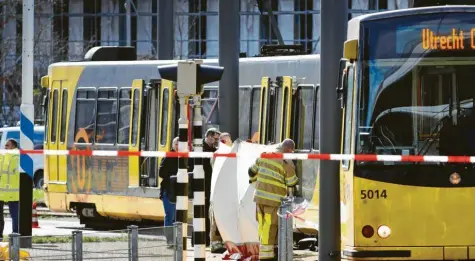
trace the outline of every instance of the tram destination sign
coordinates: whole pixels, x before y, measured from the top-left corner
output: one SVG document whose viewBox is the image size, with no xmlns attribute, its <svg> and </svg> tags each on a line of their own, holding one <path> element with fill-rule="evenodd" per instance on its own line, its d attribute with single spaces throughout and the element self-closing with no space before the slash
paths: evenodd
<svg viewBox="0 0 475 261">
<path fill-rule="evenodd" d="M 416 15 L 393 17 L 385 19 L 370 21 L 363 23 L 362 35 L 365 40 L 365 45 L 368 47 L 363 54 L 363 60 L 395 59 L 420 57 L 428 55 L 432 57 L 471 56 L 475 55 L 475 13 L 466 12 L 448 13 L 441 12 L 422 15 Z"/>
<path fill-rule="evenodd" d="M 470 49 L 475 50 L 475 27 L 467 30 L 461 30 L 453 28 L 449 33 L 442 34 L 427 28 L 422 29 L 421 32 L 422 46 L 424 50 L 463 50 Z"/>
</svg>

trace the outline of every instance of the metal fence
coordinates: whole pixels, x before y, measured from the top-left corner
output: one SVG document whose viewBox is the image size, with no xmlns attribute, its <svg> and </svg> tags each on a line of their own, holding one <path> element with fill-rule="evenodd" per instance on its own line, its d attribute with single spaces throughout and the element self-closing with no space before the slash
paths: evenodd
<svg viewBox="0 0 475 261">
<path fill-rule="evenodd" d="M 48 243 L 48 237 L 23 237 L 15 233 L 9 235 L 8 253 L 1 257 L 0 260 L 11 260 L 15 261 L 26 260 L 66 260 L 70 261 L 95 260 L 112 260 L 116 261 L 121 260 L 135 261 L 139 259 L 142 261 L 155 260 L 182 260 L 183 246 L 183 242 L 177 238 L 181 239 L 182 227 L 181 222 L 172 227 L 165 227 L 139 228 L 136 226 L 129 226 L 127 230 L 122 230 L 102 232 L 93 232 L 73 231 L 71 235 L 60 237 L 54 236 L 56 243 Z M 173 231 L 174 235 L 174 240 L 172 244 L 168 244 L 165 235 L 167 229 Z M 45 238 L 42 243 L 38 238 Z"/>
<path fill-rule="evenodd" d="M 182 238 L 182 223 L 177 222 L 173 227 L 162 227 L 140 228 L 136 226 L 129 226 L 128 229 L 99 232 L 81 231 L 72 231 L 71 235 L 59 236 L 45 236 L 23 237 L 15 233 L 9 235 L 9 243 L 0 247 L 0 260 L 11 260 L 15 261 L 26 260 L 45 260 L 49 261 L 56 260 L 74 261 L 91 260 L 125 260 L 129 261 L 168 260 L 182 260 L 185 254 Z M 278 261 L 288 261 L 294 259 L 293 248 L 293 219 L 292 215 L 293 203 L 292 199 L 286 198 L 279 209 L 278 240 Z M 167 242 L 166 235 L 173 236 L 173 243 Z M 192 227 L 189 223 L 188 236 L 192 235 Z"/>
</svg>

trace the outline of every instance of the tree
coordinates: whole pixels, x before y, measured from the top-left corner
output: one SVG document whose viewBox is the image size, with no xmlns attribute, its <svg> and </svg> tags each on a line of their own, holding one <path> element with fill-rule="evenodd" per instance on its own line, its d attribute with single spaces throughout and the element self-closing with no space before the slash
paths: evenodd
<svg viewBox="0 0 475 261">
<path fill-rule="evenodd" d="M 21 103 L 22 69 L 22 0 L 0 0 L 0 32 L 2 36 L 0 43 L 0 76 L 2 80 L 0 87 L 0 126 L 6 125 L 13 126 L 19 121 L 19 107 Z M 45 91 L 39 86 L 41 76 L 46 75 L 48 67 L 51 63 L 65 58 L 63 54 L 67 44 L 67 39 L 62 39 L 57 33 L 53 31 L 53 6 L 62 4 L 61 0 L 35 0 L 35 28 L 34 37 L 35 41 L 34 50 L 35 63 L 34 68 L 34 95 L 35 119 L 43 117 L 41 105 Z"/>
</svg>

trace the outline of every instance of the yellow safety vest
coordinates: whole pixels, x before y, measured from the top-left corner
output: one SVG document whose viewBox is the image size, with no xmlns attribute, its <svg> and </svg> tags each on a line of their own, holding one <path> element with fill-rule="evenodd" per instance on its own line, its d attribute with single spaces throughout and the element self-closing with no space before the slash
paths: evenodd
<svg viewBox="0 0 475 261">
<path fill-rule="evenodd" d="M 1 165 L 0 176 L 0 200 L 6 202 L 19 201 L 19 155 L 10 154 L 6 154 L 2 156 L 0 161 Z"/>
<path fill-rule="evenodd" d="M 254 202 L 264 205 L 271 206 L 279 206 L 281 203 L 281 199 L 285 197 L 287 193 L 287 188 L 296 185 L 298 181 L 293 164 L 290 162 L 285 162 L 281 159 L 269 159 L 261 158 L 257 159 L 256 163 L 250 167 L 249 171 L 250 177 L 250 181 L 254 183 L 255 181 L 255 187 Z"/>
</svg>

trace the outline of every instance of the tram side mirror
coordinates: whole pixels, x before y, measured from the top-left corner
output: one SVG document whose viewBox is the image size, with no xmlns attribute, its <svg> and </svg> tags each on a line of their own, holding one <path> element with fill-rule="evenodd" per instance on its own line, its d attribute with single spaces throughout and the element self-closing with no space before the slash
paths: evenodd
<svg viewBox="0 0 475 261">
<path fill-rule="evenodd" d="M 41 105 L 44 111 L 46 112 L 48 107 L 48 96 L 47 94 L 43 96 L 42 103 Z"/>
<path fill-rule="evenodd" d="M 340 102 L 341 104 L 341 108 L 343 109 L 346 102 L 346 94 L 345 96 L 347 89 L 347 76 L 346 72 L 348 60 L 344 58 L 343 57 L 340 61 L 339 66 L 339 72 L 338 76 L 336 92 L 337 92 L 337 98 Z"/>
<path fill-rule="evenodd" d="M 46 122 L 48 115 L 47 117 L 48 113 L 48 94 L 45 94 L 43 97 L 41 106 L 42 108 L 43 114 L 42 118 L 44 126 L 45 124 L 46 126 Z"/>
</svg>

